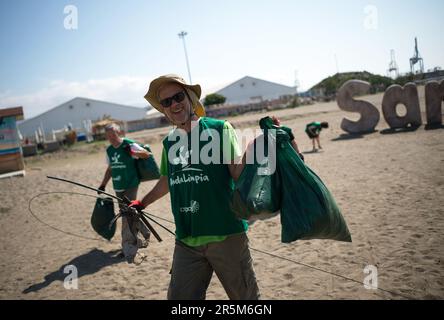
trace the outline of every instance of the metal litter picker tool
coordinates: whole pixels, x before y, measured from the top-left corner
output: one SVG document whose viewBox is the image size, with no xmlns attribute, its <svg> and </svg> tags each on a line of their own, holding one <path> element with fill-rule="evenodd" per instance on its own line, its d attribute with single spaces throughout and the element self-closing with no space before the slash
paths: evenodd
<svg viewBox="0 0 444 320">
<path fill-rule="evenodd" d="M 149 219 L 171 233 L 175 234 L 167 228 L 160 224 L 156 221 L 151 218 L 142 211 L 139 211 L 134 208 L 128 206 L 131 201 L 124 195 L 123 199 L 111 194 L 89 186 L 73 181 L 61 178 L 51 176 L 47 176 L 47 178 L 64 182 L 72 184 L 101 193 L 115 199 L 120 202 L 124 206 L 123 210 L 120 210 L 119 214 L 112 220 L 110 226 L 116 222 L 118 218 L 126 215 L 132 218 L 140 220 L 152 233 L 160 243 L 162 239 L 152 226 L 147 219 Z"/>
</svg>

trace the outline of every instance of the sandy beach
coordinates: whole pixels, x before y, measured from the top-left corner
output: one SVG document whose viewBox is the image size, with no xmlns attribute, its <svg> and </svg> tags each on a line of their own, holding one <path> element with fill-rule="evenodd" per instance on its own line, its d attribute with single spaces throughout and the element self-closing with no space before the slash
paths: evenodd
<svg viewBox="0 0 444 320">
<path fill-rule="evenodd" d="M 305 154 L 306 163 L 318 174 L 335 197 L 352 235 L 353 243 L 345 243 L 323 240 L 299 241 L 289 244 L 280 243 L 280 216 L 253 224 L 248 232 L 257 277 L 262 299 L 403 299 L 407 296 L 417 299 L 444 299 L 444 211 L 442 207 L 444 196 L 444 129 L 425 130 L 424 125 L 415 131 L 386 134 L 380 132 L 389 128 L 382 115 L 375 133 L 352 138 L 343 136 L 344 132 L 339 128 L 342 118 L 357 119 L 357 115 L 341 111 L 335 101 L 296 108 L 256 114 L 248 114 L 228 119 L 238 128 L 258 128 L 258 121 L 262 116 L 274 114 L 286 125 L 292 128 L 299 147 Z M 57 176 L 98 187 L 106 167 L 104 152 L 90 152 L 86 150 L 44 156 L 40 158 L 27 159 L 26 176 L 0 180 L 0 299 L 166 299 L 174 240 L 170 234 L 157 227 L 163 241 L 159 243 L 153 238 L 148 248 L 142 250 L 149 258 L 140 265 L 128 264 L 115 256 L 120 248 L 120 220 L 116 235 L 110 243 L 97 238 L 89 223 L 95 199 L 84 195 L 65 193 L 41 195 L 31 202 L 31 209 L 38 218 L 52 226 L 85 237 L 81 238 L 59 232 L 36 220 L 29 212 L 29 201 L 39 194 L 47 192 L 74 192 L 95 196 L 94 192 L 64 183 L 46 179 L 47 175 Z M 329 121 L 330 127 L 321 133 L 322 152 L 310 153 L 311 143 L 304 132 L 305 124 L 314 121 Z M 161 147 L 160 140 L 170 128 L 162 128 L 128 134 L 131 138 L 151 144 L 156 159 L 160 161 Z M 368 264 L 378 267 L 378 288 L 403 295 L 396 295 L 385 291 L 365 289 L 362 283 L 366 275 L 363 270 Z M 147 208 L 148 212 L 168 220 L 173 220 L 168 195 Z M 63 281 L 67 275 L 63 273 L 65 265 L 75 265 L 78 270 L 78 289 L 65 289 Z M 214 274 L 206 299 L 227 299 L 225 292 Z M 295 263 L 301 263 L 354 279 L 361 283 L 354 282 Z M 139 198 L 149 191 L 156 182 L 144 182 L 139 189 Z M 381 108 L 382 94 L 362 97 Z M 422 118 L 425 123 L 424 89 L 420 88 Z M 285 260 L 262 253 L 253 249 L 272 253 L 290 260 Z M 174 225 L 164 221 L 165 225 L 174 230 Z M 106 191 L 113 192 L 109 183 Z"/>
</svg>

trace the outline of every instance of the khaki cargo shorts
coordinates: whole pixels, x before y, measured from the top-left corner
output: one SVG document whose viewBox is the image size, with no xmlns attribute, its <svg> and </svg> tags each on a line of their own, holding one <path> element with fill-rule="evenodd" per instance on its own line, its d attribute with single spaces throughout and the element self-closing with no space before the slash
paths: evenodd
<svg viewBox="0 0 444 320">
<path fill-rule="evenodd" d="M 248 238 L 246 233 L 228 236 L 224 241 L 211 243 L 206 245 L 195 247 L 190 247 L 178 240 L 176 240 L 171 273 L 171 279 L 168 291 L 168 299 L 173 300 L 194 300 L 205 299 L 207 290 L 214 271 L 222 284 L 229 298 L 233 300 L 257 300 L 260 296 L 252 261 L 248 245 Z"/>
</svg>

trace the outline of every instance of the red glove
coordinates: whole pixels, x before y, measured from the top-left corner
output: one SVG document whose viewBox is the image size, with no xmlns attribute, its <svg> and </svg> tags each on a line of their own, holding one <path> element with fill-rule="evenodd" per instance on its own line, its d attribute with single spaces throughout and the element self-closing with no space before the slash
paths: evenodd
<svg viewBox="0 0 444 320">
<path fill-rule="evenodd" d="M 133 202 L 132 200 L 128 206 L 129 207 L 134 208 L 138 211 L 142 211 L 146 206 L 143 205 L 141 201 L 137 200 L 133 200 Z"/>
</svg>

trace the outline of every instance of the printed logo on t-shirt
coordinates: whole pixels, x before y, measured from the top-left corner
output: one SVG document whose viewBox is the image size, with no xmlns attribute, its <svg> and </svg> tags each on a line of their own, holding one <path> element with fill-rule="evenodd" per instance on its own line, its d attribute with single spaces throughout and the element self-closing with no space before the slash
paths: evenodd
<svg viewBox="0 0 444 320">
<path fill-rule="evenodd" d="M 173 173 L 174 177 L 170 177 L 170 186 L 179 185 L 183 183 L 191 183 L 198 184 L 206 182 L 209 182 L 210 180 L 209 176 L 203 173 L 203 170 L 194 168 L 186 168 L 184 169 Z"/>
<path fill-rule="evenodd" d="M 198 201 L 192 200 L 191 199 L 190 206 L 188 207 L 182 207 L 180 208 L 180 212 L 187 213 L 197 213 L 197 210 L 198 212 L 200 206 Z"/>
<path fill-rule="evenodd" d="M 179 155 L 178 157 L 173 159 L 172 163 L 175 165 L 181 164 L 183 169 L 184 168 L 190 166 L 189 158 L 190 158 L 192 151 L 193 150 L 186 150 L 185 152 L 185 147 L 183 146 L 182 145 L 179 149 Z"/>
<path fill-rule="evenodd" d="M 175 165 L 182 165 L 182 169 L 176 171 L 172 173 L 174 177 L 170 177 L 170 185 L 172 186 L 184 183 L 193 183 L 198 184 L 204 182 L 209 182 L 210 180 L 208 175 L 204 174 L 204 170 L 196 168 L 192 168 L 189 160 L 193 150 L 185 150 L 183 145 L 179 150 L 179 156 L 173 159 L 172 163 Z"/>
<path fill-rule="evenodd" d="M 112 163 L 114 164 L 121 163 L 120 161 L 119 163 L 120 153 L 119 155 L 116 151 L 113 156 L 111 158 Z"/>
<path fill-rule="evenodd" d="M 115 152 L 113 156 L 111 158 L 111 165 L 112 169 L 126 169 L 126 167 L 125 163 L 119 161 L 121 155 L 116 152 Z"/>
</svg>

